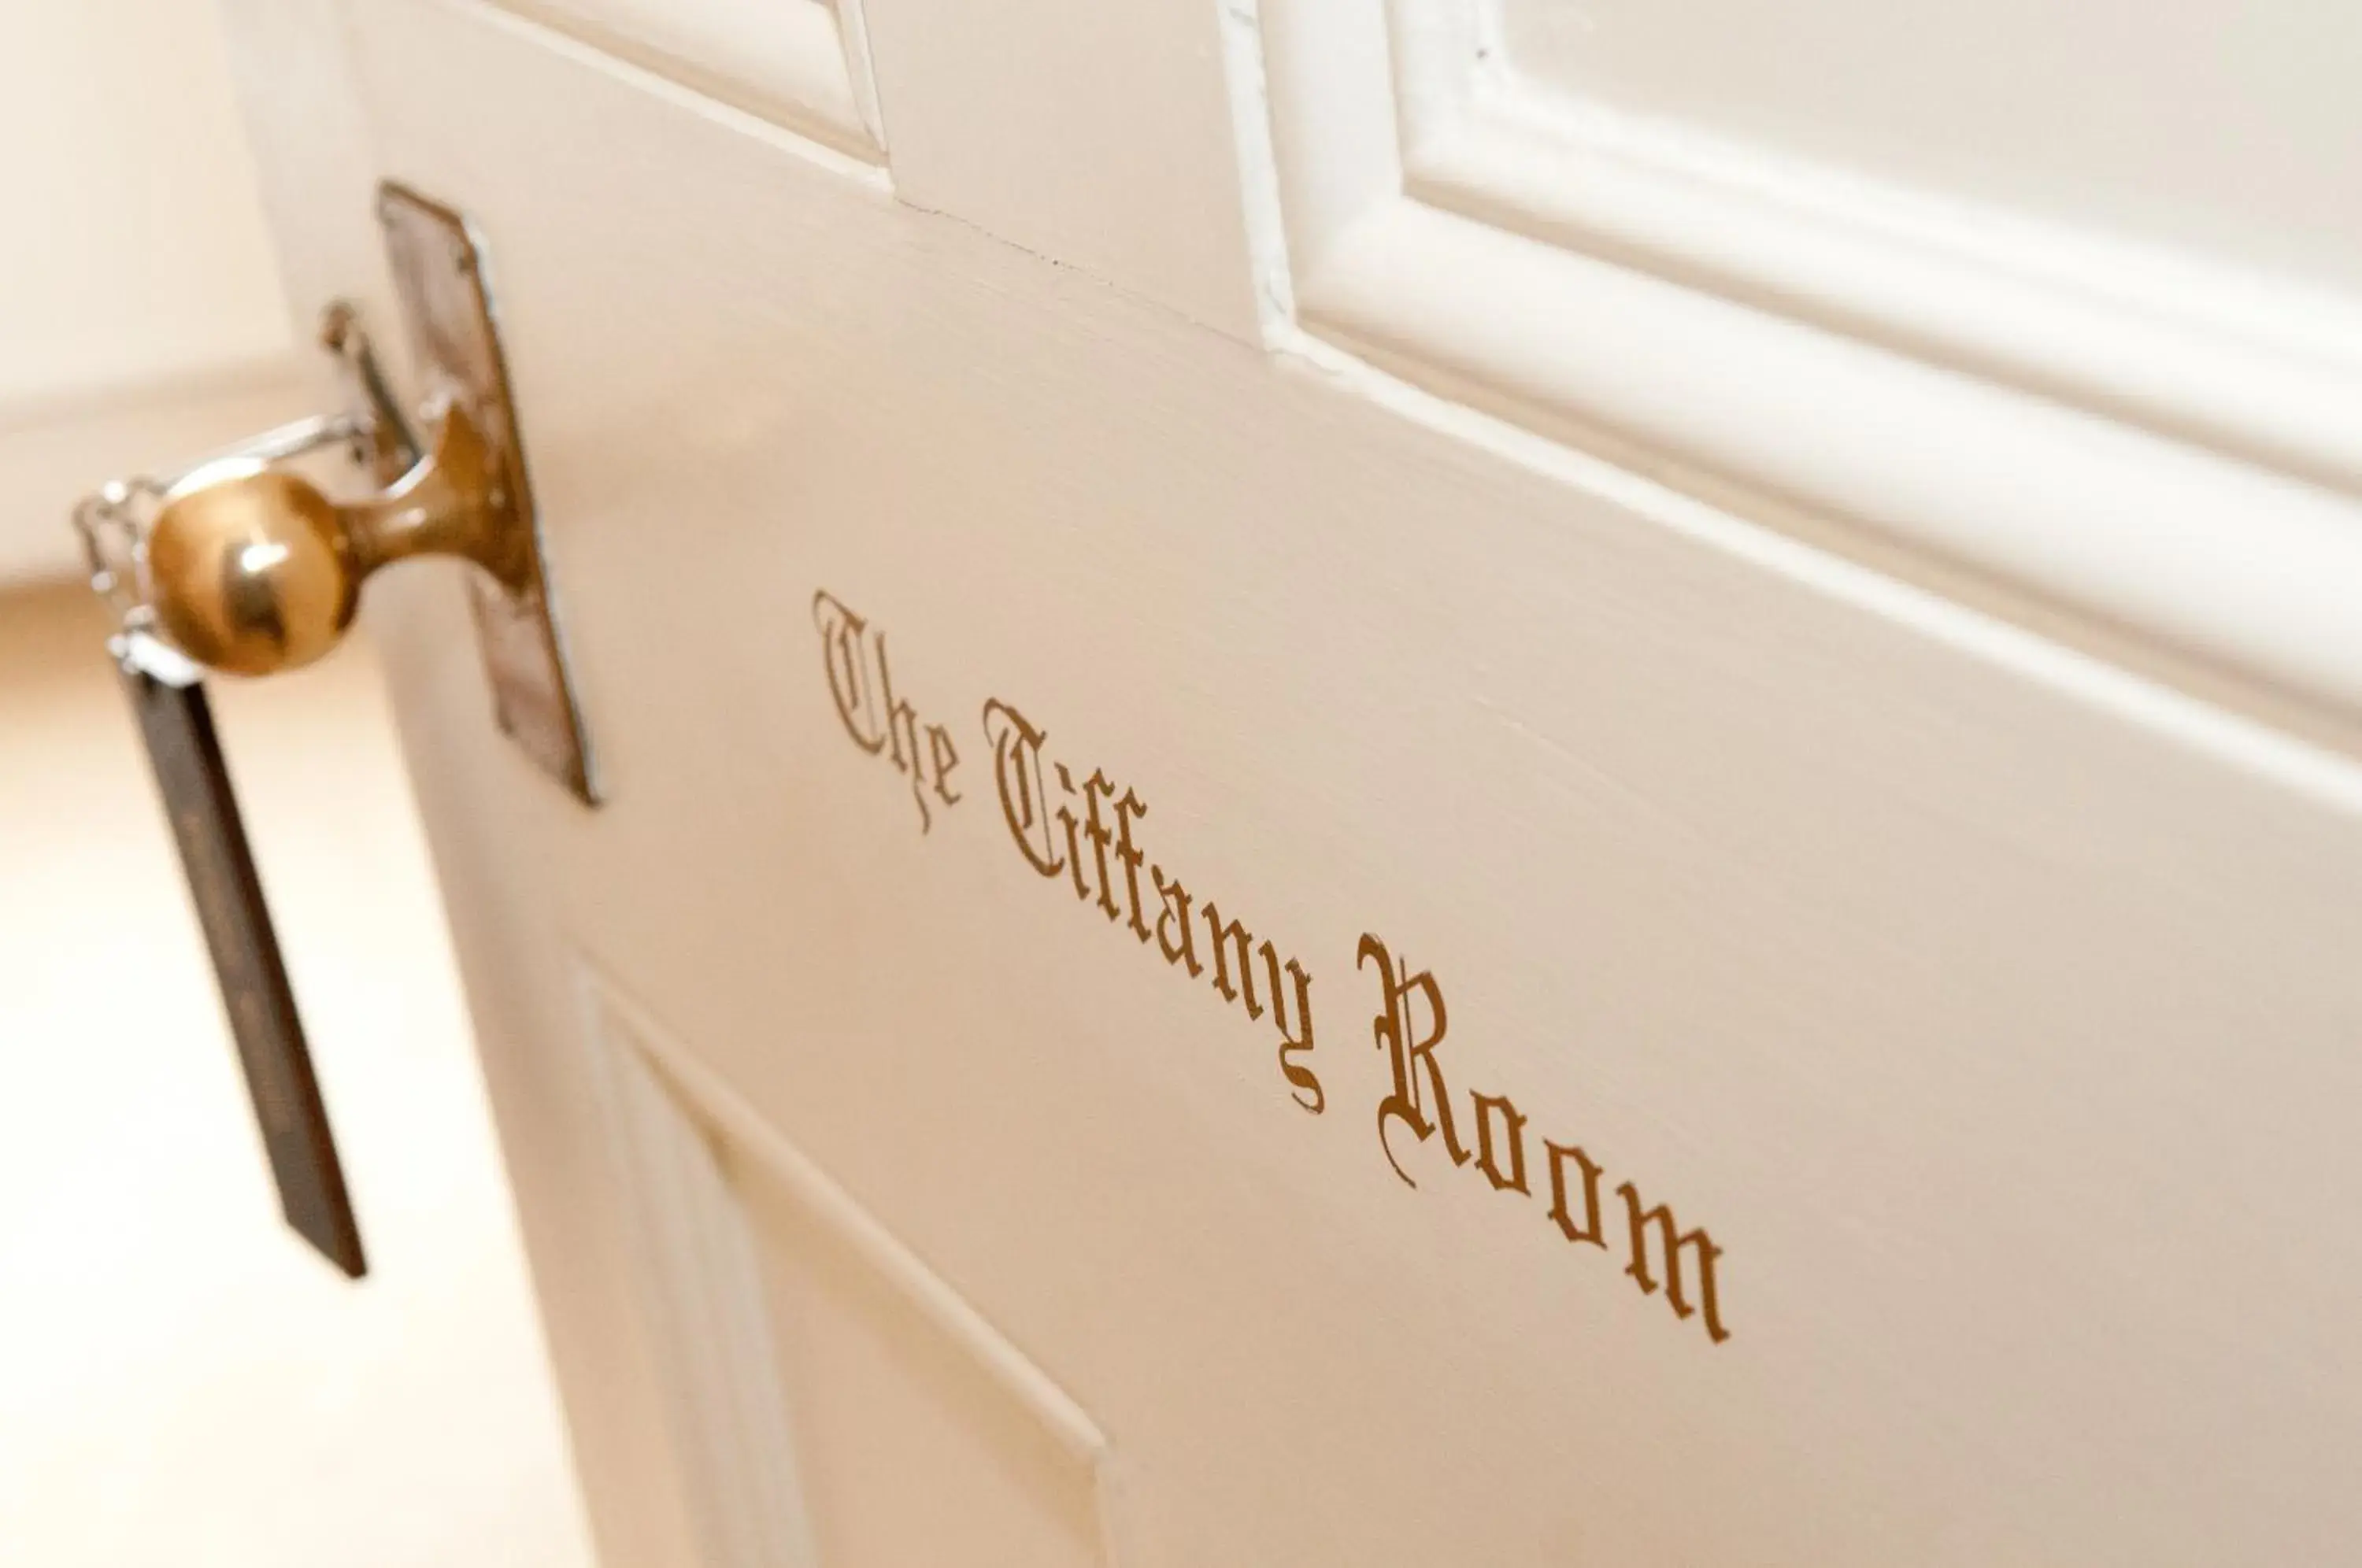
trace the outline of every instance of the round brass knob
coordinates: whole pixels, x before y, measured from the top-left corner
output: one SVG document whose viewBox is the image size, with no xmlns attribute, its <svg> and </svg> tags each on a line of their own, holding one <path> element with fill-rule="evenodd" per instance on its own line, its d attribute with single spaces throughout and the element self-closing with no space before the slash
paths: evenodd
<svg viewBox="0 0 2362 1568">
<path fill-rule="evenodd" d="M 148 536 L 147 558 L 150 601 L 164 636 L 202 664 L 232 673 L 255 677 L 298 667 L 318 658 L 333 646 L 354 616 L 360 576 L 339 509 L 321 491 L 296 474 L 243 460 L 195 471 L 169 491 Z"/>
<path fill-rule="evenodd" d="M 416 555 L 447 555 L 471 560 L 513 593 L 524 591 L 532 578 L 532 547 L 480 431 L 464 408 L 453 404 L 441 413 L 435 451 L 386 490 L 357 501 L 338 504 L 301 476 L 254 458 L 232 458 L 199 469 L 168 490 L 146 538 L 145 593 L 160 632 L 183 653 L 207 667 L 239 675 L 265 675 L 303 666 L 329 651 L 353 618 L 362 580 L 381 565 Z"/>
</svg>

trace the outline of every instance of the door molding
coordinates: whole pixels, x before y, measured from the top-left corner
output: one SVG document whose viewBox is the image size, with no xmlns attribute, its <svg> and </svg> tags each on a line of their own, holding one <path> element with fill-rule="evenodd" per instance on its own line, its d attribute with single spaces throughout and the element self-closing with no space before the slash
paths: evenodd
<svg viewBox="0 0 2362 1568">
<path fill-rule="evenodd" d="M 1098 1562 L 1119 1564 L 1113 1527 L 1115 1469 L 1107 1435 L 1073 1398 L 831 1176 L 590 961 L 574 959 L 610 1155 L 628 1203 L 641 1301 L 660 1350 L 678 1450 L 692 1460 L 682 1482 L 712 1562 L 729 1568 L 806 1568 L 820 1562 L 789 1429 L 796 1391 L 785 1383 L 771 1335 L 756 1242 L 739 1183 L 749 1176 L 770 1185 L 799 1214 L 877 1280 L 1054 1447 L 1087 1485 L 1098 1531 Z"/>
<path fill-rule="evenodd" d="M 887 143 L 871 72 L 860 0 L 704 0 L 691 6 L 661 0 L 484 0 L 489 4 L 867 162 L 883 163 Z"/>
<path fill-rule="evenodd" d="M 1268 0 L 1263 13 L 1275 150 L 1298 321 L 1315 337 L 1436 392 L 1595 451 L 1794 533 L 1798 512 L 1987 578 L 2350 719 L 2362 708 L 2362 309 L 2339 297 L 1783 161 L 1524 88 L 1502 71 L 1475 0 L 1395 0 L 1386 10 Z"/>
<path fill-rule="evenodd" d="M 590 966 L 577 960 L 590 1075 L 597 1091 L 617 1187 L 625 1195 L 636 1292 L 658 1355 L 675 1448 L 686 1459 L 679 1480 L 700 1540 L 715 1568 L 813 1568 L 818 1563 L 765 1309 L 755 1242 L 708 1129 L 679 1091 L 674 1072 L 686 1058 L 658 1043 L 664 1035 Z"/>
</svg>

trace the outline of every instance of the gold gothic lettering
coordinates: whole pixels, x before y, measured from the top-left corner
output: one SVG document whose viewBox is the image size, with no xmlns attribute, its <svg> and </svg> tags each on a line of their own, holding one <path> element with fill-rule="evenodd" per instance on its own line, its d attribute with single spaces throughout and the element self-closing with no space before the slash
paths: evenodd
<svg viewBox="0 0 2362 1568">
<path fill-rule="evenodd" d="M 1315 1050 L 1310 973 L 1215 897 L 1192 889 L 1148 855 L 1138 829 L 1151 812 L 1139 792 L 1095 767 L 1083 778 L 1046 750 L 1047 733 L 1010 702 L 993 697 L 981 709 L 1003 823 L 1022 860 L 1041 878 L 1070 888 L 1076 902 L 1255 1022 L 1270 1020 L 1281 1077 L 1296 1103 L 1315 1115 L 1326 1110 L 1327 1093 L 1310 1061 Z M 1529 1165 L 1529 1114 L 1507 1095 L 1470 1091 L 1465 1104 L 1471 1147 L 1440 1052 L 1450 1031 L 1443 989 L 1429 970 L 1415 969 L 1374 933 L 1363 934 L 1355 969 L 1374 972 L 1380 988 L 1371 1032 L 1386 1063 L 1386 1086 L 1374 1112 L 1380 1152 L 1404 1186 L 1418 1186 L 1403 1160 L 1413 1148 L 1435 1143 L 1454 1169 L 1474 1165 L 1493 1189 L 1540 1202 L 1535 1184 L 1546 1174 L 1549 1220 L 1566 1243 L 1612 1252 L 1621 1239 L 1628 1260 L 1622 1273 L 1646 1296 L 1661 1296 L 1678 1320 L 1697 1319 L 1712 1343 L 1727 1341 L 1716 1269 L 1724 1251 L 1701 1227 L 1683 1231 L 1668 1204 L 1649 1201 L 1629 1179 L 1610 1189 L 1624 1206 L 1622 1232 L 1612 1231 L 1602 1210 L 1605 1167 L 1579 1144 L 1539 1138 L 1538 1172 Z M 947 782 L 959 759 L 951 734 L 895 693 L 885 634 L 823 591 L 812 600 L 824 670 L 838 719 L 856 747 L 905 775 L 926 834 L 937 804 L 948 810 L 965 798 Z"/>
<path fill-rule="evenodd" d="M 1005 824 L 1023 860 L 1043 878 L 1070 882 L 1076 900 L 1144 946 L 1153 943 L 1166 963 L 1195 979 L 1206 974 L 1191 931 L 1192 894 L 1179 880 L 1145 856 L 1133 830 L 1149 813 L 1147 802 L 1096 767 L 1078 786 L 1068 765 L 1044 756 L 1045 732 L 1011 705 L 996 697 L 984 704 L 982 723 L 994 755 L 995 777 Z M 1293 955 L 1284 960 L 1271 940 L 1261 940 L 1241 920 L 1224 918 L 1215 899 L 1196 900 L 1211 955 L 1211 988 L 1255 1021 L 1268 1014 L 1278 1038 L 1278 1066 L 1296 1103 L 1315 1115 L 1325 1110 L 1325 1091 L 1307 1058 L 1315 1051 L 1309 974 Z M 1157 897 L 1153 926 L 1142 889 L 1142 868 Z M 1259 991 L 1254 958 L 1262 959 L 1264 983 Z"/>
<path fill-rule="evenodd" d="M 838 716 L 855 745 L 873 756 L 888 751 L 893 767 L 909 777 L 911 794 L 921 816 L 922 834 L 931 831 L 933 813 L 927 798 L 930 789 L 944 806 L 955 805 L 962 797 L 950 789 L 947 778 L 959 759 L 948 732 L 939 723 L 922 725 L 911 703 L 895 697 L 884 635 L 824 591 L 816 593 L 812 604 L 815 624 L 821 633 L 822 658 Z"/>
<path fill-rule="evenodd" d="M 1377 1046 L 1389 1054 L 1393 1087 L 1377 1108 L 1380 1145 L 1397 1176 L 1408 1187 L 1418 1185 L 1403 1168 L 1387 1139 L 1389 1122 L 1397 1122 L 1422 1143 L 1440 1131 L 1444 1148 L 1454 1165 L 1464 1165 L 1470 1155 L 1455 1131 L 1449 1090 L 1432 1054 L 1447 1032 L 1447 1016 L 1440 990 L 1429 972 L 1409 973 L 1407 965 L 1396 965 L 1384 942 L 1368 933 L 1361 940 L 1356 968 L 1376 962 L 1385 1001 L 1373 1026 Z M 1423 1032 L 1414 1021 L 1413 996 L 1425 1000 L 1428 1023 Z"/>
<path fill-rule="evenodd" d="M 1390 1059 L 1393 1087 L 1377 1111 L 1381 1149 L 1404 1183 L 1416 1186 L 1386 1140 L 1390 1126 L 1399 1126 L 1422 1143 L 1438 1136 L 1453 1166 L 1467 1165 L 1471 1153 L 1455 1134 L 1451 1092 L 1436 1053 L 1448 1032 L 1442 991 L 1429 971 L 1412 971 L 1375 933 L 1364 933 L 1360 945 L 1361 968 L 1375 964 L 1382 991 L 1372 1026 L 1375 1043 Z M 1615 1189 L 1628 1209 L 1629 1264 L 1624 1272 L 1648 1295 L 1660 1291 L 1659 1269 L 1666 1300 L 1679 1319 L 1701 1315 L 1708 1338 L 1716 1344 L 1731 1337 L 1722 1322 L 1715 1269 L 1723 1250 L 1701 1229 L 1682 1232 L 1668 1205 L 1645 1205 L 1636 1186 L 1628 1180 Z M 1601 1228 L 1599 1184 L 1603 1170 L 1581 1147 L 1545 1140 L 1552 1198 L 1548 1215 L 1568 1242 L 1608 1247 Z M 1479 1142 L 1474 1159 L 1495 1189 L 1531 1196 L 1525 1172 L 1523 1133 L 1528 1119 L 1507 1097 L 1472 1092 L 1469 1099 Z M 1683 1261 L 1685 1251 L 1695 1262 L 1696 1300 L 1693 1305 Z M 1580 1171 L 1580 1199 L 1569 1195 L 1569 1161 Z M 1662 1261 L 1651 1267 L 1650 1241 L 1653 1233 Z M 1578 1200 L 1584 1212 L 1579 1225 L 1570 1206 Z M 1414 999 L 1425 1010 L 1421 1022 Z"/>
</svg>

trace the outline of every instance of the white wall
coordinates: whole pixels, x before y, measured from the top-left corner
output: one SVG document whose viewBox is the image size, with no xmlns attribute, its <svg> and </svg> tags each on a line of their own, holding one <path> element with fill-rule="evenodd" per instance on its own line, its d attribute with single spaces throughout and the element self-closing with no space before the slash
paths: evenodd
<svg viewBox="0 0 2362 1568">
<path fill-rule="evenodd" d="M 75 557 L 64 513 L 73 498 L 116 472 L 161 469 L 304 410 L 298 347 L 281 304 L 212 0 L 74 0 L 0 5 L 0 582 L 72 569 Z"/>
</svg>

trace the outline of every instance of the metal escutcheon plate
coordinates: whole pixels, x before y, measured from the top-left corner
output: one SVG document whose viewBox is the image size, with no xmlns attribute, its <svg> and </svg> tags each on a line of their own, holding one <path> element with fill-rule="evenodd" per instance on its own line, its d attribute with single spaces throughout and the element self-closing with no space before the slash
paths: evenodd
<svg viewBox="0 0 2362 1568">
<path fill-rule="evenodd" d="M 499 724 L 536 764 L 587 803 L 597 803 L 598 786 L 557 621 L 539 521 L 524 465 L 519 428 L 488 290 L 482 250 L 461 214 L 391 181 L 379 187 L 378 212 L 425 404 L 431 407 L 446 399 L 463 403 L 498 457 L 519 521 L 530 538 L 533 560 L 529 589 L 513 595 L 481 575 L 470 574 L 469 592 Z"/>
</svg>

